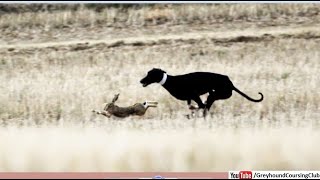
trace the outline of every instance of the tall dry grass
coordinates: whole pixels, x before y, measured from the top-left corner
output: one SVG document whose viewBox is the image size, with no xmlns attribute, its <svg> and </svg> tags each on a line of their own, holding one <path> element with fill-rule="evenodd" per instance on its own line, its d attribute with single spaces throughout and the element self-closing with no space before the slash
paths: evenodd
<svg viewBox="0 0 320 180">
<path fill-rule="evenodd" d="M 319 15 L 320 7 L 317 3 L 287 3 L 281 4 L 275 3 L 261 4 L 220 4 L 159 4 L 158 6 L 145 4 L 141 4 L 134 8 L 120 8 L 113 5 L 105 6 L 98 11 L 96 10 L 99 6 L 95 8 L 89 8 L 85 6 L 81 6 L 75 10 L 69 10 L 75 5 L 70 3 L 70 9 L 60 7 L 62 11 L 54 11 L 14 13 L 6 13 L 0 16 L 0 27 L 11 29 L 22 29 L 38 27 L 42 27 L 48 29 L 72 26 L 92 27 L 93 26 L 135 26 L 156 25 L 165 23 L 174 25 L 177 24 L 204 23 L 204 24 L 220 22 L 235 21 L 286 21 L 290 20 L 292 22 L 296 21 L 300 18 L 305 19 L 307 18 L 317 20 Z M 14 4 L 10 6 L 16 6 Z"/>
<path fill-rule="evenodd" d="M 319 22 L 319 5 L 308 3 L 262 4 L 231 4 L 161 4 L 157 5 L 153 4 L 149 5 L 145 4 L 132 4 L 132 7 L 118 7 L 114 5 L 106 5 L 102 6 L 91 4 L 86 4 L 87 6 L 80 6 L 72 10 L 77 4 L 52 6 L 50 7 L 57 10 L 39 11 L 37 6 L 34 7 L 37 11 L 32 12 L 33 6 L 30 7 L 31 10 L 22 10 L 25 8 L 14 8 L 18 5 L 11 5 L 14 13 L 4 13 L 0 15 L 0 45 L 5 44 L 18 44 L 34 42 L 39 42 L 93 39 L 104 39 L 107 37 L 126 37 L 138 35 L 160 34 L 165 35 L 169 33 L 179 34 L 182 32 L 188 32 L 201 30 L 208 31 L 219 31 L 223 32 L 234 29 L 238 29 L 242 30 L 251 27 L 266 27 L 297 25 L 301 25 L 305 26 Z M 6 11 L 10 12 L 10 8 Z"/>
<path fill-rule="evenodd" d="M 147 71 L 154 67 L 161 67 L 172 75 L 185 73 L 193 71 L 207 71 L 227 74 L 237 87 L 253 97 L 257 97 L 259 92 L 265 93 L 265 99 L 263 103 L 258 104 L 250 102 L 235 93 L 233 97 L 226 101 L 216 101 L 216 106 L 211 110 L 215 117 L 225 113 L 233 117 L 244 114 L 260 117 L 258 119 L 279 120 L 298 123 L 315 120 L 319 106 L 319 93 L 317 89 L 319 82 L 318 76 L 319 70 L 318 40 L 288 39 L 286 40 L 275 40 L 270 42 L 234 44 L 229 47 L 223 47 L 205 42 L 199 43 L 196 47 L 191 44 L 174 45 L 168 49 L 167 45 L 146 47 L 127 47 L 110 49 L 106 47 L 98 47 L 80 51 L 65 50 L 53 51 L 49 48 L 45 49 L 39 49 L 34 52 L 3 52 L 1 59 L 1 116 L 4 121 L 8 122 L 12 119 L 20 118 L 38 121 L 58 121 L 62 119 L 80 121 L 84 119 L 94 119 L 98 117 L 91 117 L 90 110 L 94 108 L 99 108 L 104 103 L 111 100 L 114 94 L 120 93 L 119 105 L 129 105 L 133 103 L 146 100 L 155 100 L 160 102 L 160 108 L 150 111 L 149 115 L 153 117 L 163 116 L 167 114 L 175 116 L 181 111 L 187 113 L 186 102 L 176 100 L 157 84 L 144 88 L 139 84 L 139 80 L 144 76 Z"/>
<path fill-rule="evenodd" d="M 148 45 L 135 44 L 110 47 L 102 43 L 89 48 L 79 49 L 70 48 L 68 44 L 60 47 L 36 47 L 28 46 L 10 49 L 0 48 L 0 133 L 0 171 L 225 171 L 233 169 L 244 169 L 265 170 L 288 169 L 301 170 L 320 169 L 317 141 L 319 139 L 320 99 L 319 58 L 319 36 L 305 36 L 293 37 L 289 36 L 249 42 L 215 42 L 205 38 Z M 237 87 L 252 97 L 257 97 L 260 91 L 266 96 L 262 103 L 250 102 L 236 93 L 228 100 L 215 102 L 207 119 L 199 118 L 187 119 L 184 115 L 189 113 L 186 103 L 175 99 L 157 83 L 144 89 L 138 82 L 153 67 L 159 67 L 174 75 L 197 71 L 209 71 L 228 75 Z M 159 107 L 150 109 L 144 117 L 132 117 L 125 119 L 107 118 L 93 114 L 90 110 L 103 108 L 102 104 L 111 100 L 116 93 L 121 93 L 117 104 L 124 106 L 147 100 L 159 101 Z M 267 12 L 289 12 L 296 13 L 295 8 L 302 12 L 317 5 L 306 4 L 299 5 L 289 4 L 276 6 Z M 246 5 L 219 5 L 220 9 L 235 7 L 233 16 L 241 16 L 241 11 L 250 10 Z M 173 12 L 197 13 L 189 8 L 197 5 L 186 5 Z M 54 19 L 51 14 L 34 14 L 47 20 L 49 25 Z M 253 8 L 274 6 L 250 4 Z M 19 15 L 9 15 L 19 24 Z M 239 30 L 239 38 L 247 31 Z M 215 4 L 203 8 L 218 8 Z M 78 15 L 72 14 L 70 19 L 76 19 Z M 31 22 L 26 16 L 21 16 L 27 22 Z M 166 10 L 170 11 L 177 6 L 171 6 Z M 81 18 L 91 18 L 84 13 Z M 248 17 L 256 17 L 249 13 Z M 206 16 L 204 11 L 200 16 Z M 192 25 L 184 24 L 186 28 Z M 141 9 L 134 12 L 138 14 Z"/>
<path fill-rule="evenodd" d="M 64 171 L 87 172 L 96 171 L 111 172 L 201 172 L 239 170 L 247 169 L 262 170 L 318 170 L 320 166 L 318 148 L 313 144 L 320 138 L 319 132 L 308 129 L 283 128 L 275 129 L 251 129 L 238 131 L 232 128 L 209 130 L 186 129 L 177 131 L 173 130 L 139 131 L 118 130 L 112 133 L 107 133 L 101 128 L 58 127 L 50 127 L 38 129 L 31 127 L 20 129 L 13 128 L 5 129 L 1 128 L 0 135 L 0 171 L 13 172 L 38 172 L 49 171 L 60 172 Z"/>
<path fill-rule="evenodd" d="M 44 49 L 25 54 L 3 53 L 1 60 L 1 119 L 4 126 L 1 131 L 1 152 L 3 160 L 0 166 L 2 171 L 225 171 L 229 169 L 307 169 L 316 169 L 320 167 L 317 160 L 318 150 L 314 143 L 318 140 L 319 114 L 319 67 L 318 40 L 288 39 L 269 42 L 232 44 L 230 48 L 201 42 L 197 46 L 185 44 L 170 48 L 163 46 L 137 48 L 127 47 L 116 49 L 93 49 L 81 51 L 61 51 L 56 52 Z M 143 89 L 138 82 L 151 67 L 161 67 L 171 74 L 179 74 L 194 71 L 208 71 L 228 74 L 236 86 L 251 96 L 256 98 L 258 90 L 265 94 L 265 99 L 261 104 L 252 103 L 235 93 L 231 99 L 216 102 L 207 120 L 199 118 L 189 120 L 183 116 L 188 113 L 185 102 L 174 99 L 160 85 L 153 85 Z M 102 103 L 110 101 L 116 92 L 121 92 L 118 104 L 123 106 L 148 99 L 159 101 L 159 108 L 148 111 L 145 117 L 132 117 L 124 120 L 114 119 L 109 120 L 104 117 L 91 114 L 91 109 L 102 108 Z"/>
</svg>

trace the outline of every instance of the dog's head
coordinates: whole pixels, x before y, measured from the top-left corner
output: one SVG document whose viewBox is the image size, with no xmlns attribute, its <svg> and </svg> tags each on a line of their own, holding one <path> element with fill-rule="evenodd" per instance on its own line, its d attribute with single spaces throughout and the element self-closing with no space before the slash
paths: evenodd
<svg viewBox="0 0 320 180">
<path fill-rule="evenodd" d="M 164 71 L 160 69 L 154 68 L 148 72 L 146 77 L 143 78 L 140 82 L 143 86 L 144 87 L 145 87 L 153 83 L 157 83 L 161 81 L 163 77 L 163 74 L 167 72 Z"/>
</svg>

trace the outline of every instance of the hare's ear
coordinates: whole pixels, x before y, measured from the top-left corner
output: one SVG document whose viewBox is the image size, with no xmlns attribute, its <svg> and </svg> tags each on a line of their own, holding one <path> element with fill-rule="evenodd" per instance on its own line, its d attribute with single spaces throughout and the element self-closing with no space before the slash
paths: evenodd
<svg viewBox="0 0 320 180">
<path fill-rule="evenodd" d="M 120 94 L 119 93 L 115 95 L 112 101 L 112 103 L 115 103 L 118 99 Z"/>
</svg>

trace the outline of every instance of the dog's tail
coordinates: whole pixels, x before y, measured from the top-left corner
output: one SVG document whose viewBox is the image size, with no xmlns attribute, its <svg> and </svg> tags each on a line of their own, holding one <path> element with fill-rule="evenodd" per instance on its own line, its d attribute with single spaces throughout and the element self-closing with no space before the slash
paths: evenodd
<svg viewBox="0 0 320 180">
<path fill-rule="evenodd" d="M 247 99 L 253 102 L 261 102 L 262 101 L 264 97 L 262 93 L 260 91 L 259 93 L 261 96 L 261 98 L 257 100 L 258 99 L 254 99 L 245 94 L 235 87 L 234 88 L 233 86 L 234 90 Z"/>
</svg>

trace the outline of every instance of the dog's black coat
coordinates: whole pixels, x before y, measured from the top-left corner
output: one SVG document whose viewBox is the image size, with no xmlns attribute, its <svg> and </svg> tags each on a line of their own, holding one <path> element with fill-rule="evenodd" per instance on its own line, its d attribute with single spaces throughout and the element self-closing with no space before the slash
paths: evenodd
<svg viewBox="0 0 320 180">
<path fill-rule="evenodd" d="M 198 105 L 201 109 L 209 110 L 214 101 L 216 100 L 229 99 L 232 95 L 232 91 L 234 90 L 243 96 L 247 99 L 254 102 L 261 102 L 263 99 L 263 94 L 259 92 L 261 98 L 257 100 L 251 98 L 236 88 L 231 81 L 228 76 L 207 72 L 196 72 L 187 74 L 175 76 L 167 75 L 167 79 L 163 85 L 163 86 L 171 95 L 180 100 L 186 100 L 190 106 L 192 100 L 194 100 Z M 140 81 L 143 85 L 145 87 L 153 83 L 159 83 L 163 77 L 166 72 L 160 69 L 153 68 L 153 69 L 149 71 L 147 76 Z M 201 101 L 200 96 L 209 92 L 209 95 L 205 104 Z"/>
</svg>

